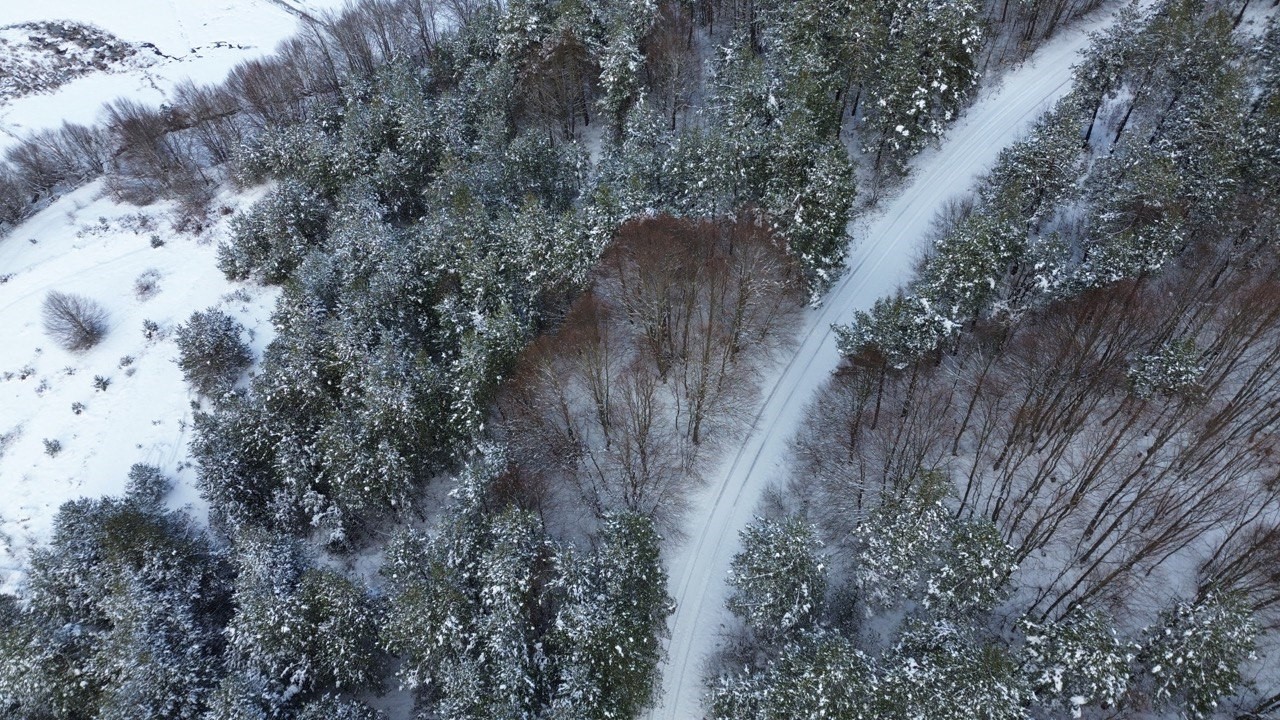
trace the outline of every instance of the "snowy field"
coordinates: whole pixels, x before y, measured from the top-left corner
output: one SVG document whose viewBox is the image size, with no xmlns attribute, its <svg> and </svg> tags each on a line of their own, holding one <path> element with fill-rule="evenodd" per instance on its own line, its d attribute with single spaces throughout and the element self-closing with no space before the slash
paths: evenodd
<svg viewBox="0 0 1280 720">
<path fill-rule="evenodd" d="M 171 500 L 175 506 L 200 505 L 186 451 L 194 400 L 177 368 L 173 329 L 196 311 L 216 305 L 235 317 L 252 333 L 250 343 L 258 357 L 270 338 L 275 291 L 226 281 L 215 265 L 216 246 L 232 213 L 252 202 L 254 194 L 217 197 L 208 226 L 199 234 L 175 232 L 169 206 L 125 207 L 102 197 L 96 182 L 63 197 L 0 240 L 0 414 L 0 590 L 12 590 L 20 581 L 29 550 L 45 541 L 60 504 L 81 496 L 122 492 L 129 467 L 138 462 L 154 464 L 179 481 Z M 153 43 L 155 53 L 138 52 L 141 59 L 86 74 L 50 92 L 27 95 L 0 105 L 0 150 L 29 131 L 58 126 L 63 120 L 93 123 L 102 104 L 121 95 L 149 103 L 162 103 L 171 87 L 186 78 L 213 83 L 241 60 L 265 54 L 294 31 L 300 13 L 340 7 L 343 0 L 172 0 L 163 4 L 138 0 L 57 0 L 53 2 L 0 2 L 0 28 L 18 23 L 66 19 L 95 26 L 136 47 Z M 85 353 L 68 353 L 44 335 L 40 307 L 49 291 L 72 293 L 100 302 L 110 314 L 105 340 Z M 161 332 L 150 339 L 144 336 L 143 320 L 156 322 Z M 44 440 L 57 441 L 62 449 L 49 455 Z M 110 382 L 104 391 L 94 386 L 98 375 Z"/>
<path fill-rule="evenodd" d="M 102 105 L 120 96 L 151 104 L 163 104 L 176 84 L 187 78 L 199 83 L 219 82 L 230 68 L 241 61 L 270 54 L 279 42 L 293 34 L 301 16 L 342 8 L 344 0 L 62 0 L 43 2 L 6 0 L 0 3 L 0 30 L 19 23 L 66 20 L 92 25 L 139 49 L 135 60 L 76 78 L 51 92 L 28 96 L 8 104 L 0 103 L 0 152 L 33 131 L 59 126 L 64 120 L 87 125 L 97 120 Z"/>
<path fill-rule="evenodd" d="M 120 493 L 131 465 L 140 461 L 157 466 L 179 481 L 172 498 L 173 505 L 199 504 L 192 469 L 186 466 L 193 397 L 177 365 L 173 329 L 193 312 L 215 305 L 237 318 L 252 334 L 250 342 L 258 357 L 270 338 L 274 290 L 227 282 L 215 266 L 216 237 L 225 229 L 226 216 L 202 235 L 174 233 L 164 204 L 138 209 L 100 199 L 96 182 L 64 197 L 17 229 L 0 247 L 0 333 L 6 340 L 0 347 L 0 440 L 0 588 L 13 589 L 30 548 L 47 538 L 52 517 L 63 502 L 82 496 Z M 101 343 L 84 352 L 69 353 L 46 336 L 41 319 L 42 304 L 50 291 L 72 293 L 96 301 L 107 309 L 109 330 Z M 214 205 L 234 209 L 252 201 L 250 197 L 225 197 Z M 147 339 L 143 321 L 152 320 L 160 329 Z M 47 451 L 45 441 L 56 441 L 62 448 L 53 455 Z M 94 384 L 98 376 L 108 381 L 105 391 Z"/>
<path fill-rule="evenodd" d="M 1069 90 L 1071 64 L 1088 43 L 1088 33 L 1103 29 L 1112 18 L 1105 15 L 1061 34 L 994 86 L 985 88 L 981 97 L 951 129 L 939 148 L 928 150 L 913 160 L 909 182 L 875 214 L 854 222 L 849 229 L 854 239 L 847 261 L 848 272 L 827 295 L 821 308 L 805 312 L 791 358 L 784 359 L 761 384 L 763 400 L 751 429 L 692 500 L 686 523 L 689 541 L 673 550 L 668 558 L 670 592 L 678 601 L 670 624 L 667 661 L 663 667 L 662 696 L 649 717 L 676 720 L 701 717 L 703 665 L 717 647 L 732 618 L 724 607 L 728 589 L 725 581 L 732 558 L 739 551 L 738 532 L 749 523 L 766 488 L 784 477 L 790 441 L 803 421 L 806 408 L 841 361 L 831 324 L 850 321 L 855 310 L 864 310 L 908 280 L 934 218 L 947 200 L 965 194 L 978 176 L 993 164 L 999 152 L 1026 131 L 1038 116 Z"/>
</svg>

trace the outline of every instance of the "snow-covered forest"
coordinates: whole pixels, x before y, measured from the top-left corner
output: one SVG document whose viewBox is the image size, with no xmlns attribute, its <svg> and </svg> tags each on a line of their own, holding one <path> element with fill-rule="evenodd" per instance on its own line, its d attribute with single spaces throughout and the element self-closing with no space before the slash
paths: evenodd
<svg viewBox="0 0 1280 720">
<path fill-rule="evenodd" d="M 1105 14 L 1107 29 L 1086 39 L 1068 92 L 971 187 L 940 210 L 911 280 L 898 293 L 839 320 L 841 368 L 808 405 L 784 472 L 739 538 L 727 585 L 722 641 L 716 652 L 667 669 L 704 693 L 703 714 L 717 718 L 1270 717 L 1280 710 L 1280 468 L 1272 440 L 1279 420 L 1280 22 L 1258 1 L 1166 0 L 1120 7 L 1090 0 L 361 0 L 331 11 L 280 0 L 298 27 L 272 54 L 243 59 L 221 80 L 146 75 L 164 102 L 111 98 L 93 122 L 66 121 L 10 137 L 0 171 L 1 306 L 15 316 L 0 398 L 0 497 L 38 497 L 42 481 L 88 488 L 20 542 L 8 536 L 0 611 L 0 716 L 27 719 L 629 718 L 668 702 L 662 670 L 681 593 L 667 582 L 671 559 L 701 527 L 695 492 L 754 422 L 771 368 L 801 352 L 796 330 L 845 273 L 854 230 L 900 192 L 957 120 L 1062 31 Z M 14 107 L 114 73 L 153 73 L 171 54 L 84 22 L 27 22 L 0 29 L 0 102 Z M 111 243 L 129 243 L 121 283 L 94 283 L 94 264 L 58 273 L 59 263 L 109 256 Z M 141 443 L 172 426 L 163 454 Z"/>
</svg>

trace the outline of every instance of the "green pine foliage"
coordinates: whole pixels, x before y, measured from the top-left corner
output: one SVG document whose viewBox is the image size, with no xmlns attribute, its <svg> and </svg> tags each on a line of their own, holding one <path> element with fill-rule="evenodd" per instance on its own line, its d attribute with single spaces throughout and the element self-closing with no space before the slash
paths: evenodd
<svg viewBox="0 0 1280 720">
<path fill-rule="evenodd" d="M 834 633 L 806 633 L 783 649 L 780 657 L 760 670 L 748 670 L 719 677 L 713 682 L 707 703 L 712 718 L 752 720 L 789 720 L 795 718 L 832 718 L 838 720 L 871 720 L 882 717 L 875 703 L 879 685 L 875 663 L 846 638 Z"/>
<path fill-rule="evenodd" d="M 231 392 L 240 376 L 253 362 L 252 352 L 242 337 L 243 327 L 230 316 L 215 307 L 193 313 L 187 322 L 177 328 L 176 337 L 179 353 L 178 363 L 186 380 L 199 394 L 217 399 Z"/>
<path fill-rule="evenodd" d="M 5 621 L 0 633 L 0 707 L 7 716 L 23 718 L 199 718 L 221 674 L 222 628 L 227 619 L 229 570 L 224 557 L 187 515 L 165 509 L 162 500 L 168 486 L 153 467 L 135 466 L 126 497 L 68 502 L 57 513 L 51 544 L 35 553 L 21 606 L 7 598 L 0 606 Z"/>
<path fill-rule="evenodd" d="M 506 471 L 500 451 L 490 448 L 485 456 L 473 461 L 461 480 L 438 536 L 404 532 L 391 544 L 383 571 L 390 606 L 382 636 L 386 649 L 400 657 L 399 681 L 442 717 L 531 717 L 548 712 L 559 718 L 632 718 L 656 697 L 661 634 L 672 607 L 659 557 L 659 541 L 651 519 L 635 514 L 610 515 L 603 520 L 594 552 L 587 555 L 553 547 L 535 516 L 513 508 L 495 509 L 491 486 Z"/>
<path fill-rule="evenodd" d="M 821 545 L 813 527 L 797 516 L 777 521 L 758 519 L 740 533 L 742 549 L 734 558 L 728 580 L 733 592 L 727 602 L 727 607 L 761 637 L 772 640 L 813 627 L 822 608 L 826 586 L 825 568 L 820 553 Z"/>
<path fill-rule="evenodd" d="M 1109 619 L 1094 611 L 1078 611 L 1054 623 L 1037 623 L 1025 618 L 1022 623 L 1025 642 L 1022 651 L 1022 665 L 1041 703 L 1069 710 L 1073 718 L 1080 718 L 1087 707 L 1115 707 L 1123 701 L 1133 681 L 1133 667 L 1138 645 L 1121 639 Z"/>
<path fill-rule="evenodd" d="M 609 515 L 603 521 L 595 552 L 585 559 L 569 553 L 560 560 L 564 598 L 556 616 L 554 638 L 563 659 L 551 708 L 556 717 L 594 719 L 635 717 L 654 701 L 660 689 L 658 671 L 662 655 L 660 637 L 665 634 L 667 617 L 673 610 L 673 600 L 666 594 L 667 580 L 659 554 L 659 539 L 652 520 L 634 512 Z"/>
<path fill-rule="evenodd" d="M 1241 682 L 1240 665 L 1253 656 L 1258 628 L 1242 598 L 1235 595 L 1210 592 L 1193 602 L 1180 602 L 1162 613 L 1157 624 L 1147 630 L 1149 638 L 1138 657 L 1149 678 L 1151 695 L 1158 705 L 1175 705 L 1185 717 L 1201 719 L 1214 716 L 1221 699 L 1233 693 Z"/>
</svg>

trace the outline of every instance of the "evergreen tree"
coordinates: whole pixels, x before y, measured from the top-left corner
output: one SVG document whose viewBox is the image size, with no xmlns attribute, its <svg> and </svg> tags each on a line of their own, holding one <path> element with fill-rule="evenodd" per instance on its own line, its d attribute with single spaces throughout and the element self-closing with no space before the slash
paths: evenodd
<svg viewBox="0 0 1280 720">
<path fill-rule="evenodd" d="M 759 518 L 740 533 L 742 549 L 732 560 L 728 582 L 734 590 L 726 605 L 761 637 L 773 640 L 813 627 L 822 609 L 826 584 L 825 567 L 819 555 L 821 545 L 812 526 L 799 517 L 790 517 L 779 522 Z"/>
<path fill-rule="evenodd" d="M 854 540 L 857 551 L 854 561 L 852 585 L 868 612 L 896 607 L 907 601 L 920 598 L 923 585 L 941 552 L 946 548 L 952 525 L 951 519 L 937 495 L 940 487 L 927 478 L 924 491 L 918 495 L 910 495 L 877 508 L 854 529 Z"/>
<path fill-rule="evenodd" d="M 1192 337 L 1163 342 L 1154 352 L 1137 356 L 1130 364 L 1128 378 L 1134 393 L 1140 397 L 1149 397 L 1157 393 L 1169 394 L 1194 395 L 1200 378 L 1205 371 L 1201 353 Z"/>
<path fill-rule="evenodd" d="M 873 57 L 867 79 L 867 125 L 873 139 L 865 149 L 874 154 L 876 169 L 891 176 L 903 173 L 907 160 L 931 140 L 938 138 L 959 112 L 978 80 L 977 63 L 983 38 L 979 7 L 968 0 L 886 0 L 875 5 L 883 31 L 880 53 Z"/>
<path fill-rule="evenodd" d="M 673 601 L 666 593 L 667 580 L 659 554 L 659 540 L 651 519 L 634 513 L 608 515 L 603 520 L 597 550 L 584 561 L 569 553 L 562 556 L 562 585 L 565 598 L 556 618 L 556 636 L 561 659 L 560 679 L 551 708 L 558 718 L 633 718 L 654 700 L 659 689 L 658 665 L 661 658 L 660 635 L 665 631 L 666 619 L 673 609 Z"/>
<path fill-rule="evenodd" d="M 267 716 L 274 717 L 299 706 L 300 702 L 329 690 L 354 690 L 366 687 L 374 680 L 379 612 L 362 588 L 331 571 L 308 569 L 298 545 L 262 534 L 241 538 L 236 558 L 239 569 L 233 596 L 235 615 L 227 629 L 229 669 L 233 677 L 230 688 L 238 684 L 254 689 L 249 694 Z"/>
<path fill-rule="evenodd" d="M 218 398 L 230 392 L 241 375 L 253 361 L 252 351 L 241 337 L 243 327 L 226 313 L 211 307 L 202 312 L 194 312 L 187 322 L 177 328 L 176 337 L 179 353 L 178 363 L 187 382 L 200 394 L 212 398 Z"/>
<path fill-rule="evenodd" d="M 1068 709 L 1074 718 L 1080 718 L 1085 708 L 1090 706 L 1115 707 L 1123 700 L 1132 682 L 1132 665 L 1137 647 L 1120 639 L 1107 619 L 1096 613 L 1086 611 L 1075 613 L 1055 623 L 1040 624 L 1024 619 L 1020 626 L 1025 635 L 1022 664 L 1024 672 L 1032 683 L 1040 703 Z"/>
<path fill-rule="evenodd" d="M 1221 698 L 1231 694 L 1241 682 L 1240 663 L 1252 658 L 1258 629 L 1247 606 L 1239 596 L 1210 593 L 1193 602 L 1181 602 L 1161 613 L 1158 624 L 1146 631 L 1150 638 L 1138 657 L 1150 679 L 1152 696 L 1157 704 L 1175 704 L 1187 718 L 1207 718 L 1213 716 Z"/>
<path fill-rule="evenodd" d="M 875 705 L 879 686 L 875 664 L 847 639 L 832 633 L 804 633 L 793 643 L 783 648 L 781 657 L 758 670 L 720 677 L 713 682 L 708 701 L 711 717 L 720 720 L 781 720 L 829 718 L 835 720 L 871 720 L 884 717 Z"/>
<path fill-rule="evenodd" d="M 0 706 L 19 718 L 199 718 L 221 673 L 222 629 L 225 621 L 227 569 L 222 558 L 187 516 L 164 509 L 163 496 L 169 488 L 153 467 L 134 466 L 127 496 L 65 503 L 55 518 L 51 545 L 33 553 L 25 610 L 7 601 L 0 605 L 6 620 L 0 635 Z"/>
<path fill-rule="evenodd" d="M 400 535 L 390 546 L 384 568 L 390 607 L 382 638 L 389 651 L 405 656 L 399 672 L 403 684 L 431 703 L 441 717 L 523 717 L 533 714 L 547 696 L 546 660 L 542 640 L 546 619 L 541 592 L 547 581 L 547 548 L 535 518 L 514 508 L 496 513 L 488 504 L 488 485 L 503 469 L 500 453 L 490 450 L 490 456 L 475 459 L 464 473 L 454 493 L 455 501 L 436 538 L 410 532 Z"/>
<path fill-rule="evenodd" d="M 900 370 L 937 349 L 940 343 L 958 330 L 954 322 L 938 313 L 926 298 L 901 294 L 894 297 L 877 299 L 870 311 L 856 311 L 852 322 L 848 326 L 834 325 L 838 346 L 843 354 L 850 356 L 869 351 L 877 352 L 892 369 Z"/>
<path fill-rule="evenodd" d="M 925 623 L 909 622 L 881 664 L 880 684 L 876 692 L 876 710 L 882 718 L 957 720 L 972 718 L 1020 720 L 1025 716 L 1025 707 L 1033 697 L 1028 683 L 1009 654 L 999 643 L 983 643 L 968 630 L 946 621 Z"/>
<path fill-rule="evenodd" d="M 1005 542 L 996 526 L 984 518 L 953 522 L 946 548 L 940 551 L 936 566 L 928 576 L 922 605 L 936 614 L 954 617 L 972 617 L 991 612 L 1008 595 L 1010 577 L 1017 569 L 1014 559 L 1014 549 Z"/>
</svg>

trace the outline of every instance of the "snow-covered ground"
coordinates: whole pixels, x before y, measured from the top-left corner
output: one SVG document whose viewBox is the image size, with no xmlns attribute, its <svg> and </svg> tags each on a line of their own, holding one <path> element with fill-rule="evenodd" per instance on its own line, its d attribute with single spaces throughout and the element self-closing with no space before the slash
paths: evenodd
<svg viewBox="0 0 1280 720">
<path fill-rule="evenodd" d="M 1027 63 L 1005 75 L 997 86 L 986 88 L 981 98 L 950 131 L 941 146 L 916 157 L 908 184 L 880 212 L 849 229 L 855 239 L 847 260 L 849 271 L 827 296 L 821 309 L 806 311 L 792 356 L 778 365 L 762 384 L 762 402 L 751 429 L 693 499 L 685 522 L 690 540 L 669 553 L 670 591 L 677 601 L 662 678 L 662 695 L 650 717 L 680 720 L 701 717 L 703 664 L 717 646 L 728 624 L 725 579 L 733 556 L 738 550 L 738 532 L 750 522 L 761 495 L 771 482 L 783 476 L 790 441 L 801 423 L 806 407 L 838 365 L 840 357 L 830 325 L 850 320 L 855 309 L 865 309 L 906 281 L 937 211 L 950 199 L 967 191 L 976 177 L 992 165 L 1000 149 L 1012 143 L 1046 109 L 1069 90 L 1071 64 L 1088 42 L 1087 33 L 1101 29 L 1112 20 L 1107 15 L 1065 32 L 1039 50 Z"/>
<path fill-rule="evenodd" d="M 8 104 L 0 104 L 0 152 L 33 131 L 59 126 L 64 120 L 89 125 L 98 119 L 101 105 L 120 96 L 150 104 L 162 104 L 176 85 L 188 77 L 198 83 L 218 82 L 238 62 L 271 53 L 279 42 L 294 34 L 301 15 L 341 9 L 346 0 L 99 0 L 52 0 L 48 2 L 5 0 L 0 3 L 0 28 L 20 23 L 65 20 L 94 25 L 137 47 L 149 42 L 155 50 L 146 52 L 146 62 L 134 62 L 81 76 L 49 92 L 28 96 Z"/>
<path fill-rule="evenodd" d="M 177 480 L 171 503 L 201 507 L 187 453 L 193 399 L 177 366 L 173 329 L 196 311 L 218 305 L 251 330 L 251 344 L 258 357 L 273 333 L 269 318 L 277 293 L 262 287 L 227 282 L 215 266 L 216 238 L 224 234 L 228 214 L 201 235 L 175 233 L 170 227 L 166 205 L 135 209 L 98 198 L 100 187 L 97 182 L 67 195 L 17 229 L 0 246 L 0 380 L 0 578 L 0 590 L 13 590 L 30 550 L 47 539 L 54 513 L 67 499 L 121 493 L 132 463 L 154 464 Z M 82 353 L 67 352 L 44 334 L 41 307 L 50 290 L 71 293 L 99 302 L 108 311 L 108 332 L 101 343 Z M 252 201 L 252 195 L 219 198 L 214 207 L 238 208 Z M 155 321 L 161 332 L 150 340 L 143 333 L 143 320 Z M 46 452 L 45 440 L 58 441 L 62 449 L 52 456 Z M 97 375 L 110 380 L 105 390 L 94 387 Z M 164 244 L 153 248 L 153 237 Z"/>
<path fill-rule="evenodd" d="M 172 334 L 148 341 L 143 334 L 143 319 L 157 322 L 165 334 L 195 311 L 216 305 L 237 317 L 253 334 L 252 346 L 259 355 L 273 333 L 269 320 L 276 293 L 257 287 L 228 283 L 215 266 L 215 250 L 230 215 L 214 214 L 211 226 L 198 236 L 173 231 L 165 203 L 140 209 L 101 199 L 97 182 L 66 195 L 0 240 L 0 412 L 0 591 L 15 588 L 30 550 L 47 539 L 52 519 L 61 503 L 78 497 L 120 493 L 133 462 L 153 463 L 178 480 L 173 505 L 200 504 L 186 450 L 192 414 L 191 396 L 175 363 L 177 353 Z M 155 45 L 142 61 L 124 63 L 80 76 L 50 92 L 27 95 L 0 105 L 0 153 L 25 133 L 69 122 L 94 123 L 102 104 L 119 96 L 159 104 L 182 79 L 217 82 L 238 62 L 268 53 L 294 32 L 301 14 L 341 8 L 345 0 L 60 0 L 36 2 L 0 1 L 0 28 L 26 22 L 67 20 L 94 25 L 137 48 Z M 44 335 L 40 308 L 49 290 L 83 295 L 107 307 L 110 328 L 103 342 L 84 353 L 68 353 Z M 237 210 L 255 199 L 252 194 L 218 197 L 212 207 Z M 155 292 L 139 294 L 136 287 L 143 276 L 154 279 Z M 52 457 L 45 453 L 44 439 L 59 441 L 62 450 Z M 111 380 L 105 392 L 94 387 L 98 375 Z M 164 244 L 153 248 L 153 236 Z"/>
</svg>

